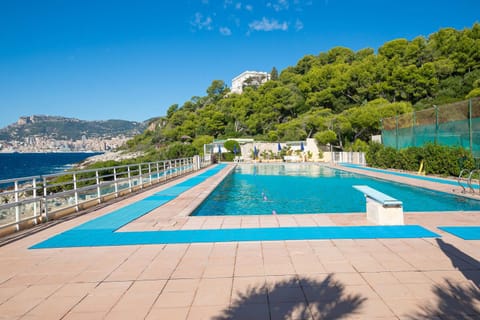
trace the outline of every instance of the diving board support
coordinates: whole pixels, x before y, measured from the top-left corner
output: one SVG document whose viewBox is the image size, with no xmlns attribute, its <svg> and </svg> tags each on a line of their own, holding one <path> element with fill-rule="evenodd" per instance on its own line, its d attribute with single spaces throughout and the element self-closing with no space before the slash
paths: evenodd
<svg viewBox="0 0 480 320">
<path fill-rule="evenodd" d="M 372 222 L 379 225 L 404 225 L 403 203 L 400 201 L 366 185 L 356 185 L 352 187 L 364 194 L 366 199 L 366 209 L 367 219 Z"/>
</svg>

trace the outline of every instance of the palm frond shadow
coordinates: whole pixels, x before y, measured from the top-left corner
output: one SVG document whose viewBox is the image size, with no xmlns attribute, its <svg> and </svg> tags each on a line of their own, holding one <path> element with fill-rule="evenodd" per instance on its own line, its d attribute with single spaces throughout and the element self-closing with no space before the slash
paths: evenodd
<svg viewBox="0 0 480 320">
<path fill-rule="evenodd" d="M 421 311 L 408 317 L 412 319 L 431 319 L 438 318 L 443 320 L 450 319 L 480 319 L 480 262 L 460 250 L 454 246 L 445 242 L 441 239 L 436 239 L 437 243 L 441 249 L 450 259 L 454 267 L 460 271 L 468 281 L 460 283 L 453 283 L 450 279 L 445 279 L 444 283 L 434 285 L 432 289 L 436 296 L 436 306 L 433 301 L 427 305 L 421 306 Z"/>
<path fill-rule="evenodd" d="M 222 314 L 214 319 L 216 320 L 237 319 L 269 319 L 273 318 L 280 319 L 340 319 L 352 314 L 357 313 L 366 299 L 359 294 L 350 294 L 345 291 L 345 286 L 340 282 L 334 279 L 333 274 L 329 274 L 323 281 L 319 281 L 303 277 L 283 281 L 270 285 L 262 285 L 248 288 L 245 292 L 237 292 L 237 297 L 227 309 L 223 310 Z M 292 290 L 296 292 L 296 296 L 292 298 Z M 288 297 L 282 303 L 276 303 L 282 301 L 282 297 Z"/>
</svg>

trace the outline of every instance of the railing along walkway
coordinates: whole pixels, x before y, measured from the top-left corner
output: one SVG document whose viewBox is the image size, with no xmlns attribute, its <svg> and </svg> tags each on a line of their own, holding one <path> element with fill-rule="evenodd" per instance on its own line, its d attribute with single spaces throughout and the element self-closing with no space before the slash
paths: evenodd
<svg viewBox="0 0 480 320">
<path fill-rule="evenodd" d="M 126 165 L 65 172 L 54 174 L 0 180 L 0 235 L 10 233 L 69 214 L 75 213 L 93 206 L 140 190 L 149 186 L 162 183 L 184 174 L 199 170 L 211 164 L 196 155 L 195 157 Z"/>
</svg>

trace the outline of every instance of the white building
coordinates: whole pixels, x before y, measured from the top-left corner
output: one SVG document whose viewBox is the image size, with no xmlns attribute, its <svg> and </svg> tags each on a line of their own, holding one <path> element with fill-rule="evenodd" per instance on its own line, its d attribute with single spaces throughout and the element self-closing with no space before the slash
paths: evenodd
<svg viewBox="0 0 480 320">
<path fill-rule="evenodd" d="M 245 71 L 233 79 L 232 80 L 231 93 L 235 93 L 242 94 L 244 86 L 258 86 L 270 80 L 270 74 L 266 72 L 250 71 Z"/>
</svg>

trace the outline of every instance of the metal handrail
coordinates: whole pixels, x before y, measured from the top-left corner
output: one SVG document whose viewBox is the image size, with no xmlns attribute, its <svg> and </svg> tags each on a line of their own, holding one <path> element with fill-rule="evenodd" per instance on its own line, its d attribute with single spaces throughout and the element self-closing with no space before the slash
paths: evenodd
<svg viewBox="0 0 480 320">
<path fill-rule="evenodd" d="M 475 190 L 473 186 L 472 185 L 472 175 L 476 172 L 480 172 L 480 169 L 472 169 L 474 170 L 470 171 L 467 182 L 469 187 L 470 187 L 472 193 L 475 193 Z M 480 193 L 480 179 L 478 179 L 479 191 Z"/>
<path fill-rule="evenodd" d="M 465 194 L 466 190 L 465 186 L 461 183 L 463 176 L 464 173 L 468 173 L 469 172 L 468 169 L 462 169 L 460 172 L 459 177 L 458 175 L 457 181 L 459 185 L 460 186 L 461 186 L 463 190 L 462 191 L 463 194 L 464 192 Z"/>
<path fill-rule="evenodd" d="M 210 165 L 210 161 L 197 156 L 190 158 L 185 158 L 90 169 L 76 170 L 46 175 L 15 178 L 0 180 L 0 234 L 3 229 L 15 226 L 16 231 L 26 227 L 53 219 L 58 215 L 74 213 L 92 206 L 144 188 L 156 184 L 163 183 L 178 176 L 195 171 Z"/>
</svg>

